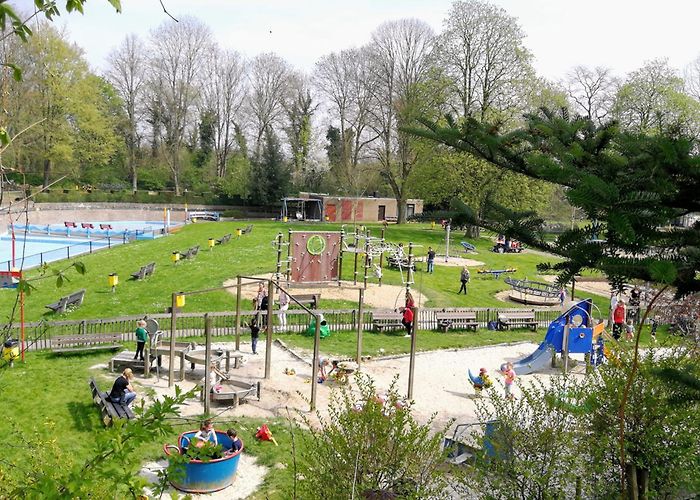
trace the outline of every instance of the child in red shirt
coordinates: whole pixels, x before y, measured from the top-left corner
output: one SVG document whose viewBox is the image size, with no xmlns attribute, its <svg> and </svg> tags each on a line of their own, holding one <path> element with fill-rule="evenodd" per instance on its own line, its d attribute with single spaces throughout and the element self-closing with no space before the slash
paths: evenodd
<svg viewBox="0 0 700 500">
<path fill-rule="evenodd" d="M 403 315 L 402 323 L 405 327 L 407 332 L 406 337 L 410 337 L 412 333 L 413 327 L 414 313 L 410 307 L 404 307 L 401 311 Z"/>
</svg>

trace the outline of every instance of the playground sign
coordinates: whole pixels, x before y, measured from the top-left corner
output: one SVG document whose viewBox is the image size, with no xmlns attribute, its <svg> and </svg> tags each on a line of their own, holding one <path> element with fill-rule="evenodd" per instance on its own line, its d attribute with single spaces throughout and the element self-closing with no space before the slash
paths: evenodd
<svg viewBox="0 0 700 500">
<path fill-rule="evenodd" d="M 0 288 L 10 288 L 14 289 L 18 287 L 19 281 L 21 277 L 21 271 L 0 271 Z"/>
</svg>

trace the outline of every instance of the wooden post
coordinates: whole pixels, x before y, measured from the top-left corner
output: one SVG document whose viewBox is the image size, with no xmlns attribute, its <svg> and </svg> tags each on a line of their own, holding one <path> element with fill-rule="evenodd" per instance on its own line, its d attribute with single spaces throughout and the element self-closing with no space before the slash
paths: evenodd
<svg viewBox="0 0 700 500">
<path fill-rule="evenodd" d="M 340 246 L 338 260 L 338 285 L 341 286 L 342 277 L 343 251 L 344 246 L 345 234 L 344 230 L 341 230 L 340 239 Z"/>
<path fill-rule="evenodd" d="M 385 242 L 385 227 L 382 227 L 381 232 L 381 239 L 382 247 Z M 380 259 L 379 261 L 380 271 L 383 267 L 383 252 L 380 253 Z M 380 288 L 382 284 L 382 277 L 379 277 L 378 281 Z"/>
<path fill-rule="evenodd" d="M 316 408 L 316 401 L 318 378 L 319 345 L 320 343 L 320 316 L 317 312 L 315 315 L 315 331 L 313 355 L 312 365 L 311 390 L 311 394 L 310 411 L 314 411 Z"/>
<path fill-rule="evenodd" d="M 177 293 L 173 292 L 171 300 L 171 330 L 169 350 L 168 384 L 168 388 L 174 386 L 174 370 L 175 348 L 176 324 L 176 309 Z"/>
<path fill-rule="evenodd" d="M 562 350 L 562 359 L 563 373 L 566 375 L 568 371 L 568 361 L 569 355 L 568 357 L 569 345 L 569 336 L 570 328 L 568 315 L 566 318 L 566 323 L 564 327 L 563 335 Z"/>
<path fill-rule="evenodd" d="M 416 332 L 418 324 L 417 306 L 412 308 L 413 314 L 413 323 L 411 331 L 411 345 L 410 350 L 409 371 L 408 394 L 408 398 L 410 401 L 413 397 L 413 389 L 415 369 L 416 341 Z M 410 291 L 410 285 L 413 281 L 413 273 L 412 269 L 413 265 L 413 246 L 412 242 L 409 242 L 409 249 L 408 264 L 409 268 L 407 285 L 406 290 Z"/>
<path fill-rule="evenodd" d="M 571 299 L 572 301 L 575 300 L 575 286 L 576 282 L 575 278 L 572 278 L 571 295 Z"/>
<path fill-rule="evenodd" d="M 273 310 L 274 282 L 271 278 L 268 282 L 268 298 L 267 317 L 266 342 L 265 365 L 265 379 L 269 379 L 271 371 L 272 336 L 273 330 L 272 325 L 273 319 L 272 314 Z"/>
<path fill-rule="evenodd" d="M 292 232 L 290 229 L 288 232 L 288 249 L 287 256 L 286 277 L 286 281 L 288 284 L 291 278 L 292 255 Z"/>
<path fill-rule="evenodd" d="M 276 280 L 280 279 L 281 272 L 282 242 L 283 236 L 281 232 L 277 236 L 277 253 L 276 276 Z"/>
<path fill-rule="evenodd" d="M 370 264 L 369 255 L 369 237 L 365 241 L 364 251 L 365 255 L 364 262 L 364 269 L 363 286 L 366 290 L 368 282 L 368 273 Z"/>
<path fill-rule="evenodd" d="M 356 227 L 355 229 L 354 248 L 354 265 L 353 280 L 353 284 L 357 285 L 357 277 L 358 257 L 358 251 L 357 253 L 359 240 L 357 229 Z"/>
<path fill-rule="evenodd" d="M 144 349 L 145 353 L 144 354 L 144 377 L 149 379 L 150 375 L 150 350 L 149 346 L 150 342 L 146 342 Z"/>
<path fill-rule="evenodd" d="M 204 318 L 205 342 L 205 381 L 203 389 L 204 414 L 209 415 L 210 411 L 210 395 L 212 387 L 211 386 L 210 376 L 211 370 L 211 321 L 208 313 L 205 313 Z"/>
<path fill-rule="evenodd" d="M 356 363 L 358 364 L 358 368 L 361 363 L 362 351 L 363 320 L 363 309 L 364 295 L 365 289 L 361 288 L 359 291 L 358 310 L 358 317 L 356 322 L 357 334 L 357 340 Z"/>
<path fill-rule="evenodd" d="M 240 328 L 241 322 L 240 318 L 241 310 L 241 298 L 242 284 L 242 280 L 240 275 L 237 276 L 236 295 L 236 307 L 235 330 L 235 347 L 238 352 L 240 349 Z"/>
</svg>

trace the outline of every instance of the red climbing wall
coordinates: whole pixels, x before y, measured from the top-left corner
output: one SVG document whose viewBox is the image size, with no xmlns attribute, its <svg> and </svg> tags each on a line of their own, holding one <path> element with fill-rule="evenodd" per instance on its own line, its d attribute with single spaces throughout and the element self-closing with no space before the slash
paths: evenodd
<svg viewBox="0 0 700 500">
<path fill-rule="evenodd" d="M 290 236 L 291 253 L 291 282 L 326 282 L 338 280 L 338 260 L 340 253 L 340 232 L 315 232 L 292 232 Z"/>
</svg>

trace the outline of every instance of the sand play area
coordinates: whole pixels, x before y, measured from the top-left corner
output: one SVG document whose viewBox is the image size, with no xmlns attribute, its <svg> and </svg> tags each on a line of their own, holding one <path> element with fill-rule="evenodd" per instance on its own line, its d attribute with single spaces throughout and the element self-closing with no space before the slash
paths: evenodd
<svg viewBox="0 0 700 500">
<path fill-rule="evenodd" d="M 416 357 L 414 393 L 414 415 L 421 422 L 427 422 L 433 413 L 438 413 L 433 425 L 436 432 L 453 418 L 456 424 L 477 421 L 475 397 L 467 378 L 467 369 L 477 370 L 482 367 L 487 368 L 495 380 L 497 388 L 502 388 L 502 377 L 496 372 L 503 361 L 515 361 L 533 352 L 538 347 L 530 342 L 468 349 L 450 350 L 419 353 Z M 292 351 L 282 343 L 273 343 L 272 351 L 271 378 L 264 380 L 265 343 L 261 341 L 258 348 L 260 355 L 251 355 L 249 343 L 242 343 L 241 352 L 245 356 L 239 369 L 231 369 L 230 376 L 239 380 L 262 383 L 261 401 L 254 398 L 232 409 L 212 402 L 212 413 L 222 422 L 234 420 L 239 416 L 267 418 L 279 417 L 286 418 L 289 411 L 293 416 L 301 412 L 310 416 L 308 401 L 311 396 L 311 353 L 303 350 Z M 371 375 L 380 391 L 388 388 L 395 376 L 399 375 L 398 386 L 400 391 L 406 395 L 410 357 L 403 355 L 384 358 L 378 358 L 363 362 L 361 372 Z M 245 498 L 261 484 L 268 469 L 256 464 L 253 457 L 248 456 L 242 461 L 235 485 L 205 498 L 224 499 Z M 160 379 L 136 379 L 142 389 L 152 389 L 158 397 L 174 394 L 174 388 L 168 388 L 167 369 L 162 369 Z M 317 407 L 324 416 L 331 393 L 339 387 L 331 380 L 317 386 Z M 176 383 L 187 390 L 193 387 L 204 377 L 203 366 L 196 365 L 194 371 L 187 367 L 186 381 Z M 197 398 L 180 408 L 183 417 L 203 414 L 203 405 Z M 146 464 L 141 473 L 148 477 L 165 465 L 164 461 Z M 535 375 L 520 376 L 517 383 L 526 383 L 534 377 L 547 378 L 557 371 L 551 370 Z M 233 348 L 233 343 L 213 343 L 213 348 Z M 243 435 L 250 436 L 255 429 L 241 429 Z M 285 369 L 294 368 L 295 375 L 285 375 Z M 167 367 L 167 358 L 162 363 Z"/>
</svg>

